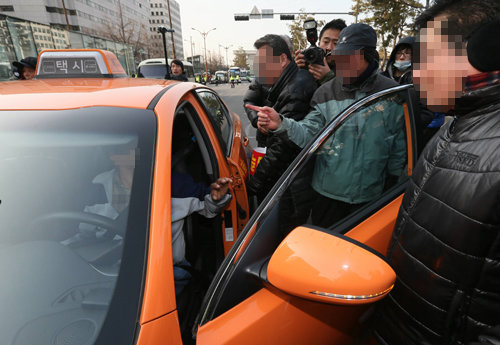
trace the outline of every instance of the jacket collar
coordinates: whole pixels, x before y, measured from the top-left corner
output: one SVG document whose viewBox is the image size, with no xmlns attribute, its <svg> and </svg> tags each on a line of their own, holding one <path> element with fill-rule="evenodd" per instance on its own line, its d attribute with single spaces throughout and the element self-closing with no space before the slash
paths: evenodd
<svg viewBox="0 0 500 345">
<path fill-rule="evenodd" d="M 351 92 L 359 90 L 363 92 L 369 92 L 374 86 L 374 82 L 377 77 L 378 71 L 378 63 L 372 60 L 367 69 L 358 77 L 354 83 L 350 84 L 342 84 L 342 90 L 347 92 Z M 340 82 L 342 78 L 338 78 Z"/>
<path fill-rule="evenodd" d="M 283 72 L 280 77 L 273 85 L 270 89 L 268 99 L 273 103 L 275 103 L 284 87 L 286 86 L 297 72 L 298 71 L 298 67 L 294 61 L 290 61 L 290 62 Z"/>
<path fill-rule="evenodd" d="M 496 106 L 500 107 L 500 84 L 495 84 L 470 91 L 465 93 L 461 98 L 457 99 L 454 113 L 459 117 L 465 115 L 470 114 L 470 116 L 480 115 L 482 113 L 481 109 L 490 106 Z"/>
</svg>

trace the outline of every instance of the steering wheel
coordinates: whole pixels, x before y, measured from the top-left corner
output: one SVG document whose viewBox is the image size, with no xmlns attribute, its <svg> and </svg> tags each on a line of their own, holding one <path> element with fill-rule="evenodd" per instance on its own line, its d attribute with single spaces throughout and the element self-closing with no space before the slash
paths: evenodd
<svg viewBox="0 0 500 345">
<path fill-rule="evenodd" d="M 125 229 L 121 229 L 115 221 L 109 218 L 96 214 L 84 212 L 70 211 L 63 211 L 59 212 L 55 212 L 41 216 L 35 219 L 32 223 L 33 227 L 41 223 L 49 222 L 54 220 L 58 220 L 75 221 L 80 223 L 84 223 L 93 225 L 109 230 L 115 234 L 122 235 Z"/>
</svg>

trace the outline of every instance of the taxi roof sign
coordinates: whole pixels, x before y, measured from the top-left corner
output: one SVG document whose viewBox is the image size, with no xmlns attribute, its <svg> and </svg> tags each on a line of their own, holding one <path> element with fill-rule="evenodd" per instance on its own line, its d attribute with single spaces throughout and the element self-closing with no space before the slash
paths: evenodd
<svg viewBox="0 0 500 345">
<path fill-rule="evenodd" d="M 65 78 L 72 77 L 85 78 L 94 77 L 103 78 L 126 77 L 126 74 L 115 54 L 109 51 L 94 49 L 70 49 L 66 50 L 45 50 L 41 52 L 38 60 L 36 78 Z"/>
</svg>

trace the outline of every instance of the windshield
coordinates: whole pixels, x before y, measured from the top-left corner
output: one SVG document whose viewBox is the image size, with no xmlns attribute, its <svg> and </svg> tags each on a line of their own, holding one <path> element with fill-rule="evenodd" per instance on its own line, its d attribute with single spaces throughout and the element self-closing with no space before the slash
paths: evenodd
<svg viewBox="0 0 500 345">
<path fill-rule="evenodd" d="M 164 79 L 166 74 L 166 71 L 165 64 L 160 64 L 162 65 L 144 65 L 140 67 L 138 72 L 139 76 L 140 77 L 149 78 L 160 79 Z"/>
<path fill-rule="evenodd" d="M 47 345 L 67 343 L 93 344 L 130 343 L 133 338 L 139 308 L 148 224 L 148 211 L 155 130 L 155 118 L 152 111 L 121 108 L 94 107 L 83 109 L 56 111 L 20 111 L 0 112 L 0 235 L 0 275 L 3 281 L 0 293 L 0 332 L 3 344 L 30 344 Z"/>
</svg>

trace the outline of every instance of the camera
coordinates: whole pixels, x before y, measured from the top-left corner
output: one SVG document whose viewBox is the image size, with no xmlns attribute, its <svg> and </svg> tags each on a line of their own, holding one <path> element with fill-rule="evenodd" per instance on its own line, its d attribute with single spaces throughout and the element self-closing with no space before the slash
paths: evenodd
<svg viewBox="0 0 500 345">
<path fill-rule="evenodd" d="M 315 19 L 305 20 L 303 26 L 306 32 L 306 37 L 311 46 L 302 52 L 305 58 L 306 63 L 306 67 L 311 64 L 324 65 L 323 61 L 325 56 L 324 50 L 316 46 L 316 43 L 318 39 L 317 26 Z"/>
</svg>

